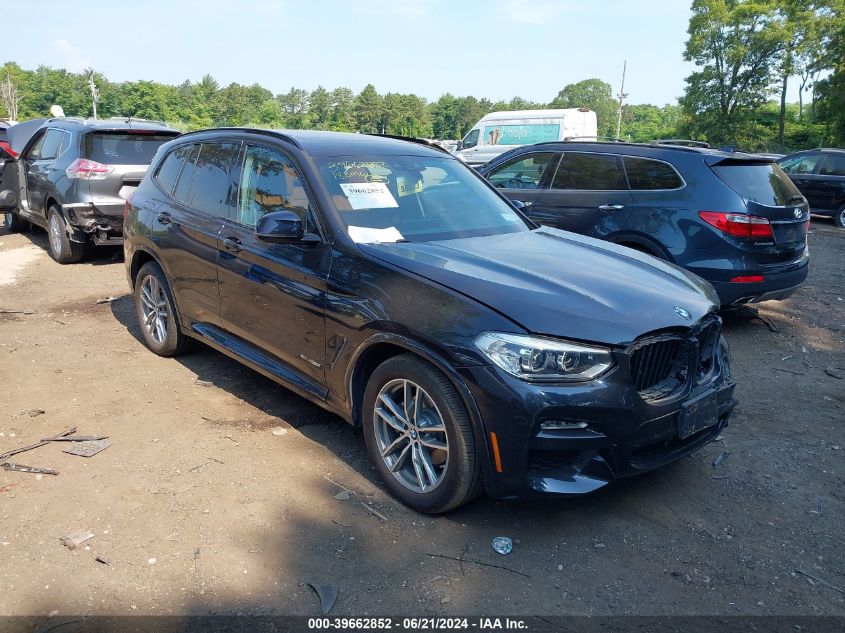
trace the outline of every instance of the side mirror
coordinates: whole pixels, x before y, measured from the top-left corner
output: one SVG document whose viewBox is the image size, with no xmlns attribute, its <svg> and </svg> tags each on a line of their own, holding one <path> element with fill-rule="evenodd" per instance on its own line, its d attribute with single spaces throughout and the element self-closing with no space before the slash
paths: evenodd
<svg viewBox="0 0 845 633">
<path fill-rule="evenodd" d="M 298 242 L 304 236 L 304 230 L 301 218 L 293 212 L 287 211 L 276 211 L 262 216 L 258 221 L 256 225 L 256 234 L 259 239 L 271 243 L 289 243 Z"/>
<path fill-rule="evenodd" d="M 464 141 L 460 140 L 455 147 L 455 151 L 459 151 L 459 150 L 463 149 L 463 142 Z"/>
</svg>

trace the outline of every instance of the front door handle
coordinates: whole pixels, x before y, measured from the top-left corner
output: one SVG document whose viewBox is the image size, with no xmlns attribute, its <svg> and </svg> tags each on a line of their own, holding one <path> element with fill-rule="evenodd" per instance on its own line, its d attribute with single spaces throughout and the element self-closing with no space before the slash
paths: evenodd
<svg viewBox="0 0 845 633">
<path fill-rule="evenodd" d="M 235 253 L 243 250 L 242 242 L 238 239 L 233 237 L 228 237 L 223 240 L 223 246 L 225 250 Z"/>
<path fill-rule="evenodd" d="M 598 207 L 601 211 L 614 211 L 623 209 L 625 205 L 617 204 L 605 204 Z"/>
<path fill-rule="evenodd" d="M 172 219 L 171 214 L 167 212 L 162 212 L 158 214 L 157 219 L 160 224 L 166 225 L 171 223 Z"/>
</svg>

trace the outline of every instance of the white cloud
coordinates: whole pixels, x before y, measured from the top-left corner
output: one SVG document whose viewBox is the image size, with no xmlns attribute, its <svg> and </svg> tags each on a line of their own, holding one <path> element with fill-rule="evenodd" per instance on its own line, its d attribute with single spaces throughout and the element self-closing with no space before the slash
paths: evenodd
<svg viewBox="0 0 845 633">
<path fill-rule="evenodd" d="M 364 1 L 358 0 L 353 9 L 355 13 L 363 14 L 374 13 L 385 13 L 403 18 L 418 18 L 430 16 L 433 10 L 442 0 L 396 0 L 392 1 L 378 0 L 370 0 Z"/>
<path fill-rule="evenodd" d="M 509 21 L 535 25 L 546 24 L 557 17 L 566 10 L 572 9 L 571 3 L 559 1 L 517 0 L 506 0 L 498 9 L 503 18 Z"/>
<path fill-rule="evenodd" d="M 54 65 L 72 72 L 78 73 L 93 65 L 90 58 L 86 56 L 80 48 L 73 44 L 65 38 L 62 38 L 51 42 L 51 57 L 55 60 Z"/>
</svg>

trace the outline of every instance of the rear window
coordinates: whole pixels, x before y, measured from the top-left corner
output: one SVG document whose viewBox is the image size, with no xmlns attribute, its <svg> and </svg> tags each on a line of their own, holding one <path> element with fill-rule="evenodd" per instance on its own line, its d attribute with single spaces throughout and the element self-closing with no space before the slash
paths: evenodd
<svg viewBox="0 0 845 633">
<path fill-rule="evenodd" d="M 680 176 L 670 164 L 661 161 L 625 156 L 624 162 L 630 187 L 633 190 L 669 190 L 682 188 L 684 184 Z"/>
<path fill-rule="evenodd" d="M 719 178 L 732 189 L 747 200 L 770 206 L 786 206 L 801 199 L 801 194 L 792 182 L 777 164 L 770 163 L 758 164 L 746 162 L 730 162 L 716 165 L 712 168 Z"/>
<path fill-rule="evenodd" d="M 101 163 L 111 165 L 149 165 L 159 147 L 164 143 L 174 138 L 174 134 L 114 133 L 89 133 L 86 138 L 86 158 Z"/>
</svg>

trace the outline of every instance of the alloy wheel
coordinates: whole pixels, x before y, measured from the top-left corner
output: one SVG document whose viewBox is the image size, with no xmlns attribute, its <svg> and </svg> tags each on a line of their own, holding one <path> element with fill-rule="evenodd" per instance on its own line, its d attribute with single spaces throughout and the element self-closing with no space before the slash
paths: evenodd
<svg viewBox="0 0 845 633">
<path fill-rule="evenodd" d="M 53 213 L 50 217 L 49 224 L 49 238 L 51 247 L 54 253 L 59 254 L 62 250 L 62 230 L 61 222 L 57 214 Z"/>
<path fill-rule="evenodd" d="M 448 466 L 448 437 L 444 419 L 429 394 L 416 383 L 405 379 L 394 379 L 384 385 L 377 396 L 374 411 L 375 436 L 380 454 L 390 472 L 405 488 L 418 493 L 429 493 L 442 483 Z"/>
<path fill-rule="evenodd" d="M 164 289 L 154 275 L 147 275 L 141 283 L 141 306 L 143 319 L 142 324 L 148 334 L 156 343 L 161 344 L 166 340 L 168 332 L 168 314 L 167 301 Z"/>
</svg>

